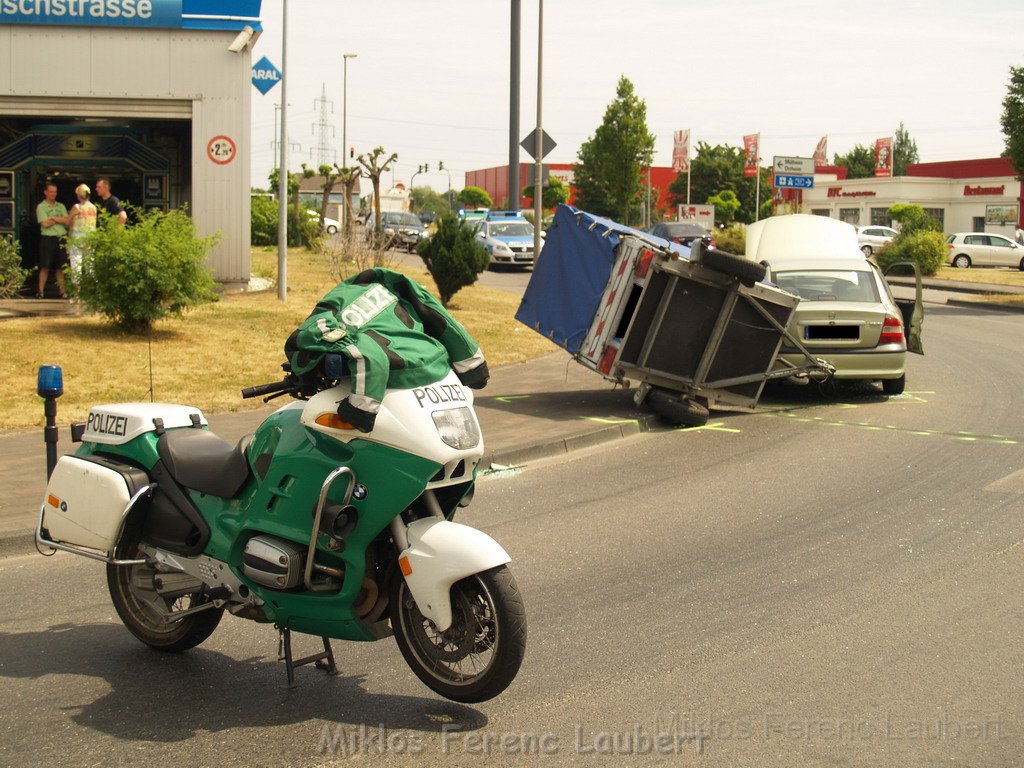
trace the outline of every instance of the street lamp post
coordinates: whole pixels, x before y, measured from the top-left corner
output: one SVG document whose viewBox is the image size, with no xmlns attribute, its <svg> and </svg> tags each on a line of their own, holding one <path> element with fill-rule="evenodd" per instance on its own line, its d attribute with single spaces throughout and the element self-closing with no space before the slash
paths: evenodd
<svg viewBox="0 0 1024 768">
<path fill-rule="evenodd" d="M 342 154 L 343 160 L 342 166 L 348 168 L 349 164 L 347 137 L 347 63 L 350 58 L 355 58 L 359 54 L 353 53 L 345 53 L 343 56 L 343 150 Z M 346 199 L 342 208 L 342 231 L 346 232 L 348 209 L 351 201 Z"/>
</svg>

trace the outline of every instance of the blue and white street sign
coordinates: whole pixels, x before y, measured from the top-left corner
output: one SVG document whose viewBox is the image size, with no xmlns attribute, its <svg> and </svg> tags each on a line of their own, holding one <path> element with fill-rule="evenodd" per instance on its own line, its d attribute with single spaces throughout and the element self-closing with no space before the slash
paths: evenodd
<svg viewBox="0 0 1024 768">
<path fill-rule="evenodd" d="M 814 187 L 814 176 L 787 175 L 783 175 L 775 174 L 775 187 L 790 188 L 809 189 Z"/>
<path fill-rule="evenodd" d="M 254 86 L 261 94 L 265 95 L 281 80 L 282 74 L 265 56 L 252 67 L 252 82 Z"/>
</svg>

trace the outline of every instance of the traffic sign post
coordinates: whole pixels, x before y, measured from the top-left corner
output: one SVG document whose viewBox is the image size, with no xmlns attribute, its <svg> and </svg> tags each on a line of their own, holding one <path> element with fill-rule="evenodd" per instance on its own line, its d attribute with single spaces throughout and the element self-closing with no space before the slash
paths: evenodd
<svg viewBox="0 0 1024 768">
<path fill-rule="evenodd" d="M 803 189 L 809 189 L 814 187 L 814 177 L 775 174 L 774 183 L 776 187 Z"/>
<path fill-rule="evenodd" d="M 800 189 L 810 189 L 814 187 L 814 179 L 815 167 L 813 158 L 786 156 L 773 156 L 774 185 L 781 188 Z"/>
</svg>

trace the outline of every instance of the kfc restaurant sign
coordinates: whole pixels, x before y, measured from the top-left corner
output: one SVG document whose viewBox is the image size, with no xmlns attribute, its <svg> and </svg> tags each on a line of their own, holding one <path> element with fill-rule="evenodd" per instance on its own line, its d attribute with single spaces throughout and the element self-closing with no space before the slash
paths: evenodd
<svg viewBox="0 0 1024 768">
<path fill-rule="evenodd" d="M 872 190 L 856 190 L 843 192 L 841 187 L 828 187 L 827 198 L 844 197 L 872 197 L 877 195 L 877 192 Z"/>
</svg>

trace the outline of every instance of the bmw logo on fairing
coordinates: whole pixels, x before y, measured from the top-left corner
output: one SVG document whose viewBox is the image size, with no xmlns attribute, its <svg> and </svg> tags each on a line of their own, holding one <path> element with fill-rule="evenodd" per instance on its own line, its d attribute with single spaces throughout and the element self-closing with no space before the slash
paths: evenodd
<svg viewBox="0 0 1024 768">
<path fill-rule="evenodd" d="M 353 497 L 357 500 L 363 500 L 367 497 L 368 493 L 367 488 L 362 484 L 356 484 L 353 490 Z"/>
</svg>

